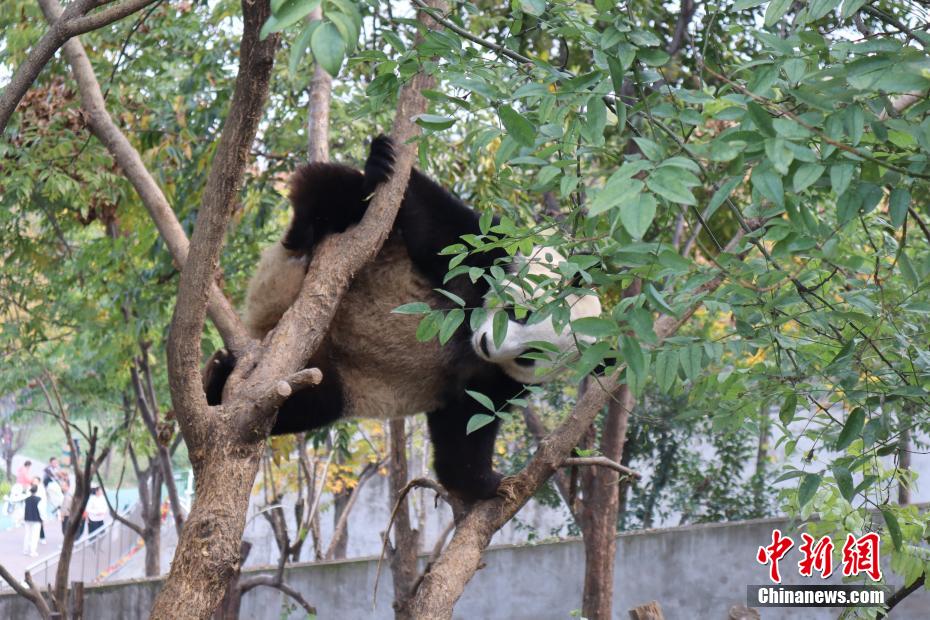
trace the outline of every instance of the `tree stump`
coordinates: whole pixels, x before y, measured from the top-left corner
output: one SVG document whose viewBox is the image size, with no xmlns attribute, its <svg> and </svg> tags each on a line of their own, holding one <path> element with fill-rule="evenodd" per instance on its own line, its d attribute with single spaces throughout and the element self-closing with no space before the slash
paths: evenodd
<svg viewBox="0 0 930 620">
<path fill-rule="evenodd" d="M 660 604 L 656 601 L 651 602 L 634 608 L 629 610 L 629 613 L 631 620 L 664 620 L 664 616 L 662 612 Z"/>
</svg>

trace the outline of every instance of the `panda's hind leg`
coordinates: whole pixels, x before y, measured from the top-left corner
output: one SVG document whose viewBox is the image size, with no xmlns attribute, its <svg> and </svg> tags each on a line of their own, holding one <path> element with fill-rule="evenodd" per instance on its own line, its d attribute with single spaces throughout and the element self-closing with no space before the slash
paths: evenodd
<svg viewBox="0 0 930 620">
<path fill-rule="evenodd" d="M 215 352 L 208 361 L 202 372 L 202 384 L 209 405 L 214 406 L 221 404 L 223 390 L 228 379 L 235 367 L 236 357 L 232 352 L 225 349 L 220 349 Z"/>
<path fill-rule="evenodd" d="M 468 422 L 478 409 L 477 404 L 464 390 L 456 388 L 443 407 L 427 414 L 429 432 L 434 449 L 434 469 L 439 480 L 449 492 L 467 501 L 492 498 L 496 495 L 503 476 L 493 469 L 494 448 L 500 422 L 497 417 L 483 427 L 467 433 Z M 523 388 L 496 367 L 489 375 L 485 374 L 481 379 L 471 381 L 464 387 L 483 394 L 491 399 L 497 411 L 507 406 L 507 400 L 516 397 Z"/>
</svg>

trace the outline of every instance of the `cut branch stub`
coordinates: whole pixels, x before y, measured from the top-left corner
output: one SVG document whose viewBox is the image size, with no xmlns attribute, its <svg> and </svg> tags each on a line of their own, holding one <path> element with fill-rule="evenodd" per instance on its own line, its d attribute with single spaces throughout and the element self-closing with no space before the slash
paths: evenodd
<svg viewBox="0 0 930 620">
<path fill-rule="evenodd" d="M 275 389 L 278 396 L 285 398 L 289 396 L 294 392 L 309 386 L 317 385 L 322 381 L 323 375 L 319 368 L 309 368 L 297 372 L 289 377 L 278 382 Z"/>
</svg>

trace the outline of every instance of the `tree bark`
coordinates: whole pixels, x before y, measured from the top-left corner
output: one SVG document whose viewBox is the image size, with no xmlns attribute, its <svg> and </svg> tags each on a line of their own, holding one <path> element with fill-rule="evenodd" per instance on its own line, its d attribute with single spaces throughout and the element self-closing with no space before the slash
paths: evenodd
<svg viewBox="0 0 930 620">
<path fill-rule="evenodd" d="M 417 554 L 419 547 L 419 532 L 411 527 L 408 498 L 404 496 L 394 518 L 394 542 L 389 549 L 394 595 L 393 606 L 396 620 L 406 620 L 412 617 L 409 609 L 410 595 L 418 577 L 417 562 Z M 404 418 L 396 418 L 389 421 L 391 508 L 400 499 L 409 477 L 407 457 L 406 425 Z"/>
<path fill-rule="evenodd" d="M 583 595 L 582 614 L 591 620 L 606 620 L 612 617 L 613 583 L 616 549 L 616 533 L 620 501 L 620 479 L 619 472 L 600 467 L 592 468 L 585 472 L 580 524 L 585 548 L 585 577 Z M 601 455 L 617 463 L 622 460 L 628 427 L 629 415 L 635 404 L 634 396 L 627 385 L 622 385 L 614 394 L 608 405 L 599 448 Z M 642 282 L 635 280 L 623 293 L 623 298 L 640 294 Z M 588 381 L 588 389 L 596 388 L 595 383 Z"/>
<path fill-rule="evenodd" d="M 329 122 L 331 103 L 332 77 L 315 61 L 312 68 L 314 72 L 310 84 L 308 119 L 308 161 L 313 162 L 328 162 L 330 158 L 329 149 Z M 322 19 L 322 9 L 318 7 L 310 13 L 310 20 L 314 21 Z"/>
<path fill-rule="evenodd" d="M 619 505 L 620 473 L 612 469 L 597 466 L 591 469 L 587 478 L 591 482 L 584 490 L 581 525 L 585 550 L 585 575 L 583 597 L 582 615 L 592 620 L 606 620 L 612 618 L 613 583 L 616 549 L 616 533 Z M 635 403 L 632 392 L 626 385 L 622 385 L 608 405 L 608 409 L 600 444 L 600 454 L 616 462 L 621 460 L 627 432 L 629 414 Z"/>
</svg>

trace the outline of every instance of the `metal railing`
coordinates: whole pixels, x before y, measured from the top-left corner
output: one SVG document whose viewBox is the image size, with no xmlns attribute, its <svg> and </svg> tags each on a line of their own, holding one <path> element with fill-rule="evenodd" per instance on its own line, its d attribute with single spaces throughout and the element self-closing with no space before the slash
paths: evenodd
<svg viewBox="0 0 930 620">
<path fill-rule="evenodd" d="M 112 520 L 91 534 L 85 533 L 74 545 L 70 564 L 69 581 L 82 581 L 86 583 L 93 583 L 105 577 L 109 568 L 118 562 L 135 547 L 141 543 L 141 538 L 135 531 L 118 521 Z M 54 583 L 60 559 L 60 551 L 37 561 L 26 568 L 40 588 Z M 121 516 L 128 519 L 136 507 L 122 511 Z"/>
</svg>

